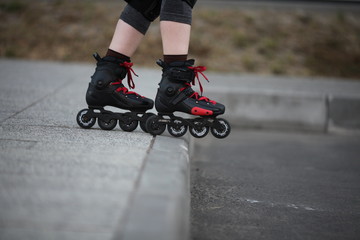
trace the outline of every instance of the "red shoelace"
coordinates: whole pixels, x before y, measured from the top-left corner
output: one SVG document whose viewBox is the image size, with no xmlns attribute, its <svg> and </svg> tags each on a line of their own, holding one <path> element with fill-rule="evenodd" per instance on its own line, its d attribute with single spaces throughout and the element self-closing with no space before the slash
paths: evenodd
<svg viewBox="0 0 360 240">
<path fill-rule="evenodd" d="M 207 78 L 203 72 L 207 69 L 206 68 L 205 66 L 197 66 L 195 67 L 188 67 L 189 69 L 194 70 L 195 76 L 198 81 L 201 95 L 200 96 L 198 92 L 194 92 L 194 93 L 190 95 L 190 98 L 194 98 L 199 101 L 204 101 L 209 102 L 215 105 L 217 101 L 211 100 L 209 98 L 202 96 L 203 92 L 203 88 L 199 77 L 199 73 L 209 82 L 208 78 Z M 195 77 L 190 85 L 190 83 L 185 83 L 186 87 L 180 89 L 180 91 L 182 91 L 186 89 L 192 85 L 194 86 L 195 84 Z"/>
<path fill-rule="evenodd" d="M 125 63 L 121 63 L 120 66 L 125 67 L 127 71 L 127 79 L 128 85 L 130 89 L 134 89 L 135 88 L 135 84 L 133 80 L 132 74 L 133 74 L 138 77 L 138 76 L 132 68 L 133 64 L 134 63 L 128 62 L 123 62 Z M 117 92 L 122 92 L 125 94 L 134 94 L 143 98 L 145 98 L 144 97 L 135 92 L 131 91 L 127 91 L 129 90 L 127 88 L 123 86 L 116 89 Z M 118 82 L 114 82 L 110 84 L 112 85 L 122 85 L 122 79 L 118 79 Z"/>
</svg>

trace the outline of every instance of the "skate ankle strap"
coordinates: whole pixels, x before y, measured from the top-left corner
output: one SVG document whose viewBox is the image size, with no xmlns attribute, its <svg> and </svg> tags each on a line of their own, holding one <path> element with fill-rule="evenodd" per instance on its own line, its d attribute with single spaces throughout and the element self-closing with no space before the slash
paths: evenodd
<svg viewBox="0 0 360 240">
<path fill-rule="evenodd" d="M 189 69 L 177 67 L 170 67 L 166 72 L 166 73 L 171 80 L 176 81 L 188 82 L 192 82 L 195 76 L 195 74 L 193 71 L 189 71 Z"/>
</svg>

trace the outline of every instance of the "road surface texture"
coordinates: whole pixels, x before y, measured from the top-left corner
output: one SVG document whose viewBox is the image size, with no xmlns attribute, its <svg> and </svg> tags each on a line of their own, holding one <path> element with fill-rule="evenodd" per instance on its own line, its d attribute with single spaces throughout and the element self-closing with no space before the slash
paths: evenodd
<svg viewBox="0 0 360 240">
<path fill-rule="evenodd" d="M 327 239 L 360 239 L 360 173 L 360 136 L 355 134 L 345 134 L 339 135 L 306 133 L 238 130 L 233 130 L 232 134 L 224 140 L 209 138 L 198 140 L 195 145 L 195 154 L 193 158 L 191 174 L 192 214 L 192 240 L 233 239 Z"/>
<path fill-rule="evenodd" d="M 77 112 L 86 107 L 85 98 L 86 87 L 94 69 L 93 64 L 84 64 L 0 59 L 0 240 L 126 240 L 142 239 L 151 240 L 180 240 L 187 238 L 189 222 L 189 174 L 187 144 L 183 139 L 163 136 L 154 137 L 138 129 L 132 132 L 126 132 L 117 127 L 110 131 L 100 130 L 97 124 L 91 129 L 81 129 L 76 122 Z M 147 76 L 146 81 L 137 80 L 144 88 L 142 93 L 147 96 L 155 95 L 159 72 L 138 70 L 137 73 Z"/>
</svg>

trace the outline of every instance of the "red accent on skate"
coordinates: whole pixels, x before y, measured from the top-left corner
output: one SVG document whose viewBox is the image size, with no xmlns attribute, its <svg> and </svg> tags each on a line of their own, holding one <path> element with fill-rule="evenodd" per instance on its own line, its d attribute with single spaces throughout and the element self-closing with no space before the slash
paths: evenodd
<svg viewBox="0 0 360 240">
<path fill-rule="evenodd" d="M 213 115 L 213 111 L 204 109 L 197 107 L 195 107 L 191 109 L 191 113 L 192 115 L 207 116 Z"/>
<path fill-rule="evenodd" d="M 136 76 L 138 77 L 138 76 L 132 68 L 133 64 L 134 63 L 128 62 L 124 62 L 119 65 L 127 69 L 127 77 L 128 85 L 130 89 L 134 89 L 135 88 L 135 84 L 133 80 L 132 73 Z M 116 89 L 116 92 L 123 92 L 123 94 L 134 94 L 143 98 L 145 98 L 145 97 L 140 95 L 137 93 L 132 91 L 128 91 L 128 89 L 127 88 L 123 86 Z M 122 84 L 122 79 L 118 79 L 118 82 L 114 82 L 110 84 L 112 85 L 118 85 Z"/>
<path fill-rule="evenodd" d="M 202 96 L 198 96 L 200 95 L 196 92 L 194 92 L 190 97 L 190 98 L 194 98 L 198 100 L 199 101 L 204 101 L 209 102 L 215 105 L 216 103 L 216 101 L 212 100 L 209 99 L 209 98 Z"/>
<path fill-rule="evenodd" d="M 130 89 L 134 89 L 135 87 L 135 86 L 132 76 L 132 72 L 135 76 L 139 77 L 138 76 L 132 68 L 133 64 L 134 63 L 128 62 L 124 62 L 119 65 L 122 66 L 126 68 L 127 69 L 128 85 Z"/>
<path fill-rule="evenodd" d="M 116 89 L 116 92 L 123 92 L 123 94 L 134 94 L 141 97 L 141 98 L 145 98 L 145 97 L 138 94 L 138 93 L 131 91 L 127 91 L 129 90 L 125 87 L 120 87 Z M 110 84 L 112 85 L 118 85 L 122 84 L 122 80 L 120 79 L 118 79 L 118 82 L 114 82 Z"/>
<path fill-rule="evenodd" d="M 195 92 L 191 95 L 188 97 L 193 98 L 199 101 L 204 101 L 209 102 L 215 105 L 216 103 L 216 101 L 215 101 L 203 96 L 201 96 L 203 92 L 203 88 L 199 78 L 199 73 L 209 82 L 208 78 L 203 73 L 206 69 L 206 67 L 204 66 L 199 66 L 195 67 L 188 67 L 189 69 L 194 70 L 195 76 L 197 79 L 199 84 L 201 95 L 198 94 L 200 93 Z M 186 89 L 192 85 L 195 85 L 195 77 L 190 85 L 190 83 L 185 83 L 186 86 L 180 89 L 179 91 L 182 91 Z M 206 113 L 205 115 L 207 115 Z"/>
</svg>

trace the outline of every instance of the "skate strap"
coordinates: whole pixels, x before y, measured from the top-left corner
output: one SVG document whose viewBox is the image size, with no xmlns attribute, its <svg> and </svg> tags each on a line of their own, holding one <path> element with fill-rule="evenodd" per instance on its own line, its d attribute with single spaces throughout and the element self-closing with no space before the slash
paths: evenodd
<svg viewBox="0 0 360 240">
<path fill-rule="evenodd" d="M 122 92 L 122 93 L 127 95 L 128 94 L 133 94 L 137 96 L 141 96 L 139 97 L 144 98 L 146 97 L 140 95 L 140 94 L 137 93 L 132 91 L 128 91 L 128 89 L 127 88 L 123 86 L 124 87 L 120 87 L 116 89 L 116 92 Z M 119 79 L 118 82 L 114 82 L 110 84 L 112 85 L 122 85 L 122 80 Z"/>
<path fill-rule="evenodd" d="M 209 82 L 208 78 L 207 78 L 203 72 L 204 70 L 205 72 L 206 68 L 205 66 L 198 66 L 194 67 L 187 67 L 192 70 L 193 70 L 198 81 L 201 95 L 203 94 L 203 88 L 199 77 L 199 73 Z M 195 77 L 192 82 L 192 85 L 195 85 Z"/>
<path fill-rule="evenodd" d="M 128 85 L 130 89 L 134 89 L 135 87 L 135 86 L 132 76 L 132 72 L 137 78 L 138 76 L 132 68 L 133 64 L 134 63 L 128 62 L 124 62 L 120 64 L 120 66 L 125 67 L 127 71 L 128 83 Z"/>
<path fill-rule="evenodd" d="M 174 96 L 176 97 L 169 102 L 173 105 L 177 105 L 178 103 L 183 101 L 184 99 L 189 98 L 189 95 L 191 95 L 190 90 L 192 93 L 192 89 L 191 88 L 187 88 L 185 87 L 180 89 L 180 93 L 176 96 Z"/>
<path fill-rule="evenodd" d="M 178 81 L 190 82 L 194 80 L 195 75 L 193 71 L 184 70 L 183 68 L 177 67 L 171 67 L 170 70 L 167 70 L 167 73 L 171 80 Z"/>
</svg>

